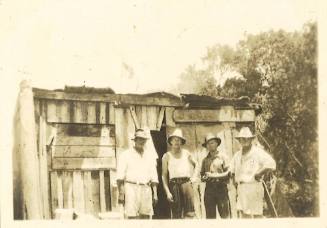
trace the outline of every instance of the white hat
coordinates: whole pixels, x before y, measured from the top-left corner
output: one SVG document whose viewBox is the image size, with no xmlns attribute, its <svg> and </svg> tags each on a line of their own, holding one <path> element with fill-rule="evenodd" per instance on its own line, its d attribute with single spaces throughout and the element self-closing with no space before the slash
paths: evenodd
<svg viewBox="0 0 327 228">
<path fill-rule="evenodd" d="M 250 129 L 248 128 L 250 127 L 242 127 L 239 133 L 235 138 L 253 138 L 256 136 L 254 135 L 253 135 Z"/>
<path fill-rule="evenodd" d="M 171 146 L 171 143 L 170 142 L 172 137 L 177 137 L 181 139 L 182 140 L 182 144 L 183 146 L 186 142 L 186 140 L 183 136 L 181 129 L 177 128 L 176 128 L 172 134 L 168 137 L 167 141 Z"/>
<path fill-rule="evenodd" d="M 218 147 L 221 143 L 221 139 L 217 136 L 211 133 L 208 133 L 203 144 L 201 145 L 204 147 L 206 147 L 206 145 L 209 141 L 213 139 L 217 140 L 218 144 Z"/>
<path fill-rule="evenodd" d="M 138 129 L 135 131 L 134 138 L 131 139 L 134 140 L 137 138 L 149 139 L 146 133 L 143 129 Z"/>
</svg>

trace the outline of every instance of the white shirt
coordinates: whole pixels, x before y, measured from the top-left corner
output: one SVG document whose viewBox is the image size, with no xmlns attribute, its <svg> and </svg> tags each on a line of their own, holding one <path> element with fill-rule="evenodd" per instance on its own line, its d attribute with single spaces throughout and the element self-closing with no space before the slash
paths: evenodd
<svg viewBox="0 0 327 228">
<path fill-rule="evenodd" d="M 169 177 L 170 179 L 174 178 L 187 177 L 191 177 L 191 172 L 192 174 L 191 167 L 191 163 L 189 159 L 189 156 L 191 156 L 190 152 L 185 149 L 182 149 L 181 152 L 182 153 L 180 158 L 175 158 L 171 153 L 173 152 L 168 151 L 167 154 L 168 157 L 169 155 L 168 162 L 168 167 Z"/>
<path fill-rule="evenodd" d="M 230 163 L 230 171 L 235 174 L 235 178 L 236 182 L 254 182 L 255 180 L 254 176 L 263 169 L 268 168 L 273 169 L 273 171 L 276 167 L 276 164 L 274 160 L 269 154 L 259 147 L 252 145 L 251 149 L 250 150 L 246 155 L 242 155 L 242 151 L 241 150 L 235 153 Z"/>
<path fill-rule="evenodd" d="M 117 169 L 117 173 L 116 180 L 122 180 L 145 184 L 151 182 L 158 183 L 158 178 L 156 166 L 156 161 L 150 152 L 144 151 L 142 155 L 132 148 L 121 153 L 118 159 Z"/>
</svg>

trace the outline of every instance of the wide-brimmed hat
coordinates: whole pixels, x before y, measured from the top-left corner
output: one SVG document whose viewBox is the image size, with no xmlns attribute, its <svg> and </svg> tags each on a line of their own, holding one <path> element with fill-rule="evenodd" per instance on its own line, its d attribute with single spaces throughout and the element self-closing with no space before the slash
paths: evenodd
<svg viewBox="0 0 327 228">
<path fill-rule="evenodd" d="M 146 133 L 143 129 L 138 129 L 135 131 L 134 138 L 131 139 L 134 140 L 137 138 L 149 139 Z"/>
<path fill-rule="evenodd" d="M 167 140 L 167 141 L 171 146 L 171 142 L 170 142 L 172 138 L 173 137 L 177 137 L 181 139 L 182 140 L 182 144 L 183 146 L 186 142 L 186 139 L 183 137 L 182 130 L 178 128 L 176 129 L 175 129 L 171 135 L 170 134 Z"/>
<path fill-rule="evenodd" d="M 235 138 L 253 138 L 256 136 L 254 135 L 253 135 L 250 129 L 248 128 L 250 127 L 242 127 L 239 133 Z"/>
<path fill-rule="evenodd" d="M 213 139 L 217 140 L 218 144 L 218 147 L 221 143 L 221 139 L 217 136 L 211 133 L 208 133 L 206 137 L 205 138 L 204 143 L 201 145 L 204 147 L 206 147 L 206 144 L 211 140 L 215 140 Z"/>
</svg>

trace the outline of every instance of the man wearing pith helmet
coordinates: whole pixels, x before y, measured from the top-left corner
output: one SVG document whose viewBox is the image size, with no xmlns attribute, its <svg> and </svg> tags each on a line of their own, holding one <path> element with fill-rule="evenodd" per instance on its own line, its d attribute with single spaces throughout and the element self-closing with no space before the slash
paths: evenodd
<svg viewBox="0 0 327 228">
<path fill-rule="evenodd" d="M 186 140 L 183 136 L 181 129 L 175 129 L 173 133 L 169 136 L 167 141 L 171 146 L 171 150 L 164 154 L 162 161 L 162 174 L 163 184 L 167 199 L 171 206 L 172 218 L 195 218 L 194 201 L 194 192 L 192 186 L 192 182 L 195 181 L 198 170 L 198 166 L 188 150 L 181 148 L 186 142 Z M 192 172 L 192 165 L 195 168 Z"/>
<path fill-rule="evenodd" d="M 234 181 L 237 188 L 237 209 L 241 218 L 258 218 L 262 217 L 263 213 L 264 191 L 263 185 L 261 179 L 266 172 L 276 169 L 276 164 L 273 158 L 268 153 L 258 146 L 252 144 L 253 140 L 255 136 L 248 127 L 243 127 L 235 138 L 239 141 L 241 148 L 233 157 L 230 164 L 230 170 L 233 175 Z"/>
<path fill-rule="evenodd" d="M 202 181 L 206 182 L 204 197 L 204 202 L 206 214 L 206 218 L 216 218 L 216 210 L 218 207 L 218 211 L 221 218 L 230 218 L 230 203 L 229 199 L 228 194 L 227 184 L 229 180 L 229 174 L 227 156 L 220 151 L 218 151 L 218 147 L 221 143 L 221 139 L 210 132 L 206 137 L 204 143 L 201 145 L 206 148 L 208 152 L 207 157 L 203 160 L 200 173 Z"/>
<path fill-rule="evenodd" d="M 148 137 L 143 129 L 138 129 L 132 139 L 135 143 L 134 147 L 122 152 L 118 159 L 117 170 L 117 182 L 119 193 L 119 203 L 124 204 L 125 212 L 125 216 L 128 218 L 134 218 L 149 219 L 153 214 L 153 206 L 158 200 L 157 196 L 158 174 L 157 176 L 156 162 L 151 155 L 145 151 L 145 144 L 148 139 Z"/>
</svg>

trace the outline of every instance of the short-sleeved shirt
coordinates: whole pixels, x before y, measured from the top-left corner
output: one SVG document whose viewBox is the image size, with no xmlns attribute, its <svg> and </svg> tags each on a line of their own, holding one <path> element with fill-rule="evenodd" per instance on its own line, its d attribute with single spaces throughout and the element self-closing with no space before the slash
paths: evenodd
<svg viewBox="0 0 327 228">
<path fill-rule="evenodd" d="M 146 184 L 150 182 L 154 183 L 158 183 L 158 177 L 156 165 L 156 161 L 151 154 L 144 151 L 142 155 L 135 150 L 135 148 L 132 148 L 123 152 L 122 152 L 118 159 L 116 179 L 117 181 L 122 180 L 133 182 Z"/>
<path fill-rule="evenodd" d="M 217 154 L 213 156 L 210 153 L 203 159 L 200 174 L 202 178 L 204 176 L 206 172 L 212 172 L 212 173 L 216 172 L 221 173 L 228 170 L 228 158 L 225 154 L 218 152 Z M 209 178 L 205 181 L 208 182 L 215 182 L 219 179 L 215 178 Z"/>
<path fill-rule="evenodd" d="M 230 163 L 230 167 L 229 168 L 231 172 L 235 174 L 235 182 L 243 182 L 247 183 L 255 181 L 255 175 L 263 169 L 268 168 L 275 170 L 276 164 L 273 158 L 265 151 L 261 148 L 253 145 L 250 150 L 246 155 L 242 155 L 242 151 L 241 150 L 235 153 Z"/>
</svg>

